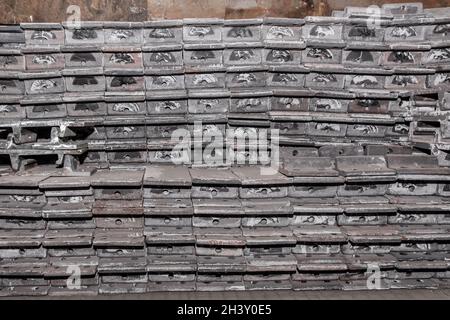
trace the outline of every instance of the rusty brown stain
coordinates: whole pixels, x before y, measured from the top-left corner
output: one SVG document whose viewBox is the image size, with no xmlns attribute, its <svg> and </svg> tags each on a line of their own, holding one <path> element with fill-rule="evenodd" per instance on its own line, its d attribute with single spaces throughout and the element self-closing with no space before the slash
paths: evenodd
<svg viewBox="0 0 450 320">
<path fill-rule="evenodd" d="M 195 0 L 151 0 L 147 1 L 148 15 L 149 20 L 160 19 L 169 19 L 192 18 L 198 17 L 199 18 L 223 18 L 225 15 L 225 6 L 226 2 L 222 0 L 205 0 L 201 1 Z"/>
<path fill-rule="evenodd" d="M 67 16 L 66 10 L 69 5 L 78 5 L 81 10 L 82 20 L 115 21 L 140 21 L 160 19 L 202 18 L 211 17 L 232 19 L 237 18 L 252 18 L 269 16 L 282 17 L 295 17 L 300 18 L 310 15 L 329 16 L 333 10 L 341 10 L 348 6 L 368 6 L 373 4 L 380 5 L 387 3 L 412 2 L 412 0 L 1 0 L 0 5 L 0 23 L 9 24 L 24 22 L 60 22 L 66 20 Z M 450 0 L 423 0 L 424 8 L 430 8 L 450 6 Z"/>
</svg>

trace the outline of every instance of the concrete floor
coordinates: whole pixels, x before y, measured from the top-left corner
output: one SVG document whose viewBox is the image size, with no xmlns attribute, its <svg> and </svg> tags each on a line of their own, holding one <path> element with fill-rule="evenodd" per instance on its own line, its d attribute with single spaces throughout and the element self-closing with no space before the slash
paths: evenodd
<svg viewBox="0 0 450 320">
<path fill-rule="evenodd" d="M 419 289 L 417 290 L 400 290 L 346 291 L 269 291 L 231 292 L 172 292 L 150 293 L 145 294 L 105 295 L 93 297 L 28 297 L 8 298 L 13 300 L 22 299 L 56 300 L 61 299 L 90 300 L 90 299 L 101 300 L 199 300 L 295 300 L 450 300 L 450 289 L 440 290 L 433 290 Z"/>
</svg>

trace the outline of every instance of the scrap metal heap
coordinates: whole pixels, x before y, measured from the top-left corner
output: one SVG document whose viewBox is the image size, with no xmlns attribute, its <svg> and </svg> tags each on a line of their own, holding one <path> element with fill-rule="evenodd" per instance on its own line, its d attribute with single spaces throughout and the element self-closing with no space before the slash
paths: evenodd
<svg viewBox="0 0 450 320">
<path fill-rule="evenodd" d="M 450 129 L 448 120 L 450 104 L 450 8 L 425 9 L 419 4 L 385 5 L 376 19 L 363 8 L 350 7 L 329 17 L 298 19 L 205 20 L 155 21 L 140 23 L 108 22 L 82 22 L 81 28 L 51 23 L 28 23 L 0 28 L 0 295 L 87 295 L 176 290 L 218 290 L 448 288 L 450 281 Z M 231 131 L 235 135 L 252 137 L 265 129 L 279 129 L 280 168 L 274 175 L 263 174 L 261 163 L 250 164 L 250 149 L 235 152 L 249 164 L 218 167 L 203 165 L 174 165 L 181 153 L 173 149 L 172 132 L 183 127 L 193 135 L 196 121 L 203 121 L 202 133 Z M 212 157 L 227 150 L 214 150 Z"/>
</svg>

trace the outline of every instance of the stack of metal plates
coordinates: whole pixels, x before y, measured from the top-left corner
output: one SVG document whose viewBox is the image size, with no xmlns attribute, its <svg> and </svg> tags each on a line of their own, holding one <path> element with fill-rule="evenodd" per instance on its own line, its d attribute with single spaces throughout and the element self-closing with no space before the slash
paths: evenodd
<svg viewBox="0 0 450 320">
<path fill-rule="evenodd" d="M 449 288 L 450 279 L 450 8 L 424 9 L 420 4 L 385 5 L 378 10 L 350 7 L 329 17 L 308 17 L 304 19 L 271 18 L 239 20 L 197 19 L 133 22 L 84 22 L 80 24 L 26 23 L 19 26 L 0 26 L 0 296 L 33 295 L 88 295 L 161 291 L 294 290 L 340 289 L 345 290 L 406 288 Z"/>
</svg>

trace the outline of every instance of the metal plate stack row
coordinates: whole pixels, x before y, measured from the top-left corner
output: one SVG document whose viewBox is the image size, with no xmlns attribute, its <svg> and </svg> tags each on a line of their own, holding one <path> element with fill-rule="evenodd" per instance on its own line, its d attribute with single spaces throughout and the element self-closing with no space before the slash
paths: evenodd
<svg viewBox="0 0 450 320">
<path fill-rule="evenodd" d="M 271 18 L 243 20 L 194 19 L 141 22 L 83 22 L 78 26 L 68 24 L 30 23 L 0 28 L 0 295 L 88 295 L 158 291 L 294 289 L 299 290 L 331 289 L 448 288 L 450 276 L 450 132 L 448 121 L 450 106 L 450 8 L 425 9 L 419 4 L 386 5 L 378 10 L 350 7 L 329 17 L 308 17 L 304 19 Z M 272 160 L 277 153 L 280 159 L 277 170 L 267 175 L 266 161 L 252 152 L 264 142 L 265 137 Z M 212 136 L 241 142 L 210 148 Z M 220 161 L 233 150 L 233 160 Z"/>
<path fill-rule="evenodd" d="M 445 288 L 449 286 L 450 204 L 448 193 L 450 169 L 438 166 L 435 156 L 406 155 L 368 156 L 304 157 L 305 167 L 300 171 L 281 168 L 286 174 L 262 175 L 258 167 L 208 168 L 189 168 L 181 166 L 147 166 L 141 170 L 121 169 L 99 170 L 91 175 L 69 176 L 49 168 L 32 168 L 22 175 L 3 175 L 0 184 L 2 196 L 0 212 L 0 270 L 2 295 L 62 295 L 141 292 L 173 290 L 221 290 L 294 289 L 299 290 L 330 289 Z M 74 276 L 79 276 L 79 287 L 73 287 Z M 421 167 L 414 166 L 421 163 L 435 164 Z M 414 165 L 410 165 L 405 159 L 413 159 Z M 367 280 L 373 280 L 377 287 L 371 285 Z"/>
</svg>

